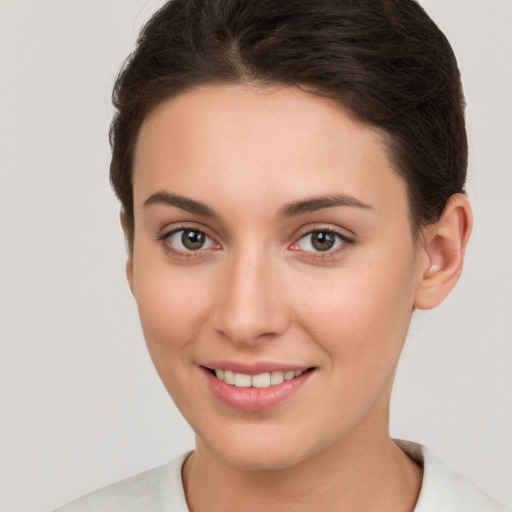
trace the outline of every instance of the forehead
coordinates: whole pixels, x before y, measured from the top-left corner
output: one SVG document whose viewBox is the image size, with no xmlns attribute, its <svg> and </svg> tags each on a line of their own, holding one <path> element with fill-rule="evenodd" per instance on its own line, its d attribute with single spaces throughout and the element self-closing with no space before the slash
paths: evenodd
<svg viewBox="0 0 512 512">
<path fill-rule="evenodd" d="M 136 207 L 150 194 L 160 189 L 186 195 L 193 193 L 195 198 L 207 202 L 219 192 L 218 198 L 242 197 L 246 191 L 251 199 L 261 193 L 265 198 L 283 202 L 307 195 L 311 196 L 333 192 L 348 193 L 367 203 L 399 199 L 406 202 L 405 185 L 392 166 L 382 137 L 378 130 L 358 122 L 333 101 L 310 94 L 297 88 L 273 87 L 260 88 L 243 85 L 204 86 L 188 91 L 161 104 L 145 120 L 140 131 L 134 163 L 134 198 Z"/>
</svg>

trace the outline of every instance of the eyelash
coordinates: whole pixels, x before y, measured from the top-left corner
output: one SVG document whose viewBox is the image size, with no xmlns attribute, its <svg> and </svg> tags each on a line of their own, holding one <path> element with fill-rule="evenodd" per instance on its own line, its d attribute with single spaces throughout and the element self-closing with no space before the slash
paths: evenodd
<svg viewBox="0 0 512 512">
<path fill-rule="evenodd" d="M 218 245 L 205 231 L 205 230 L 197 228 L 193 226 L 181 226 L 177 228 L 167 232 L 162 235 L 158 239 L 162 244 L 165 251 L 172 254 L 172 255 L 181 259 L 190 258 L 194 258 L 200 256 L 204 249 L 198 249 L 197 251 L 191 250 L 182 250 L 174 248 L 170 241 L 171 237 L 181 232 L 189 231 L 198 233 L 204 235 L 206 239 L 212 242 L 213 244 Z"/>
<path fill-rule="evenodd" d="M 306 237 L 321 233 L 335 236 L 335 244 L 337 244 L 334 248 L 330 248 L 324 251 L 319 250 L 315 251 L 302 251 L 307 258 L 322 258 L 326 259 L 332 257 L 340 252 L 348 249 L 355 244 L 355 240 L 336 230 L 331 227 L 315 226 L 314 228 L 300 235 L 290 248 L 295 251 L 300 251 L 300 249 L 296 249 L 293 247 L 298 245 L 300 241 L 305 239 Z"/>
<path fill-rule="evenodd" d="M 346 250 L 355 244 L 355 240 L 352 239 L 330 227 L 316 227 L 300 235 L 289 248 L 294 251 L 300 251 L 302 249 L 294 248 L 299 242 L 308 236 L 312 236 L 316 233 L 320 233 L 332 235 L 337 239 L 337 246 L 333 249 L 330 248 L 324 251 L 319 250 L 315 251 L 302 251 L 307 258 L 327 258 L 336 254 L 340 251 Z M 171 237 L 181 232 L 187 231 L 194 232 L 203 235 L 212 243 L 219 246 L 204 230 L 190 226 L 182 226 L 167 232 L 157 238 L 163 245 L 165 250 L 174 256 L 180 258 L 195 258 L 202 255 L 206 249 L 201 248 L 197 250 L 184 250 L 176 249 L 170 242 Z"/>
</svg>

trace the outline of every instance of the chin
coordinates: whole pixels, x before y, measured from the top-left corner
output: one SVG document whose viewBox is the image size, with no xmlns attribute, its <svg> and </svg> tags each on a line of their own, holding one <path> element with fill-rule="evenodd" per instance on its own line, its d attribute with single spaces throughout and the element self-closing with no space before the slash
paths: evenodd
<svg viewBox="0 0 512 512">
<path fill-rule="evenodd" d="M 237 436 L 227 436 L 221 439 L 206 440 L 209 449 L 228 465 L 239 470 L 256 471 L 267 471 L 287 469 L 303 461 L 313 449 L 308 450 L 305 441 L 298 442 L 292 438 L 269 433 L 257 432 L 253 435 Z"/>
<path fill-rule="evenodd" d="M 218 456 L 222 458 L 226 464 L 239 470 L 252 471 L 271 471 L 287 469 L 299 463 L 302 459 L 294 453 L 285 452 L 284 450 L 278 453 L 274 450 L 270 451 L 266 451 L 255 449 L 249 449 L 243 450 L 239 449 L 234 450 L 230 449 L 217 452 Z"/>
</svg>

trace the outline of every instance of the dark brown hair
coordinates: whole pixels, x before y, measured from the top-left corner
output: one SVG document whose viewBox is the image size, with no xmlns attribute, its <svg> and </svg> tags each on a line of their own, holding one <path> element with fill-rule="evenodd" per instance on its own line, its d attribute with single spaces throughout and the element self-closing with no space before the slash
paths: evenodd
<svg viewBox="0 0 512 512">
<path fill-rule="evenodd" d="M 133 161 L 139 130 L 148 113 L 163 101 L 192 87 L 204 84 L 252 82 L 302 87 L 313 93 L 334 99 L 358 119 L 380 129 L 385 136 L 394 166 L 407 183 L 413 232 L 438 220 L 450 196 L 463 191 L 467 165 L 467 142 L 464 118 L 464 101 L 459 72 L 454 54 L 444 34 L 414 0 L 173 0 L 157 11 L 141 31 L 135 50 L 128 58 L 115 83 L 113 102 L 116 109 L 110 132 L 112 155 L 110 172 L 111 182 L 125 212 L 129 238 L 133 235 L 134 222 L 132 181 Z"/>
</svg>

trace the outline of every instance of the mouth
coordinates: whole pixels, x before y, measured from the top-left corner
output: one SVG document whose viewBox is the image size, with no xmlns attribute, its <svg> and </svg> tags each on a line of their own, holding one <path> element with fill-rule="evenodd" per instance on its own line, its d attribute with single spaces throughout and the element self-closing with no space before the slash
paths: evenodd
<svg viewBox="0 0 512 512">
<path fill-rule="evenodd" d="M 224 405 L 242 412 L 261 412 L 271 409 L 292 398 L 308 382 L 315 372 L 316 368 L 312 367 L 272 369 L 271 371 L 261 371 L 265 368 L 248 368 L 249 373 L 234 370 L 241 370 L 245 368 L 219 368 L 212 364 L 213 367 L 200 366 L 206 378 L 208 386 L 214 397 Z"/>
<path fill-rule="evenodd" d="M 230 370 L 216 369 L 205 368 L 218 379 L 230 385 L 240 388 L 254 388 L 263 389 L 279 385 L 286 381 L 290 381 L 301 376 L 304 373 L 315 370 L 312 367 L 305 370 L 295 370 L 266 372 L 253 375 L 235 372 Z"/>
</svg>

